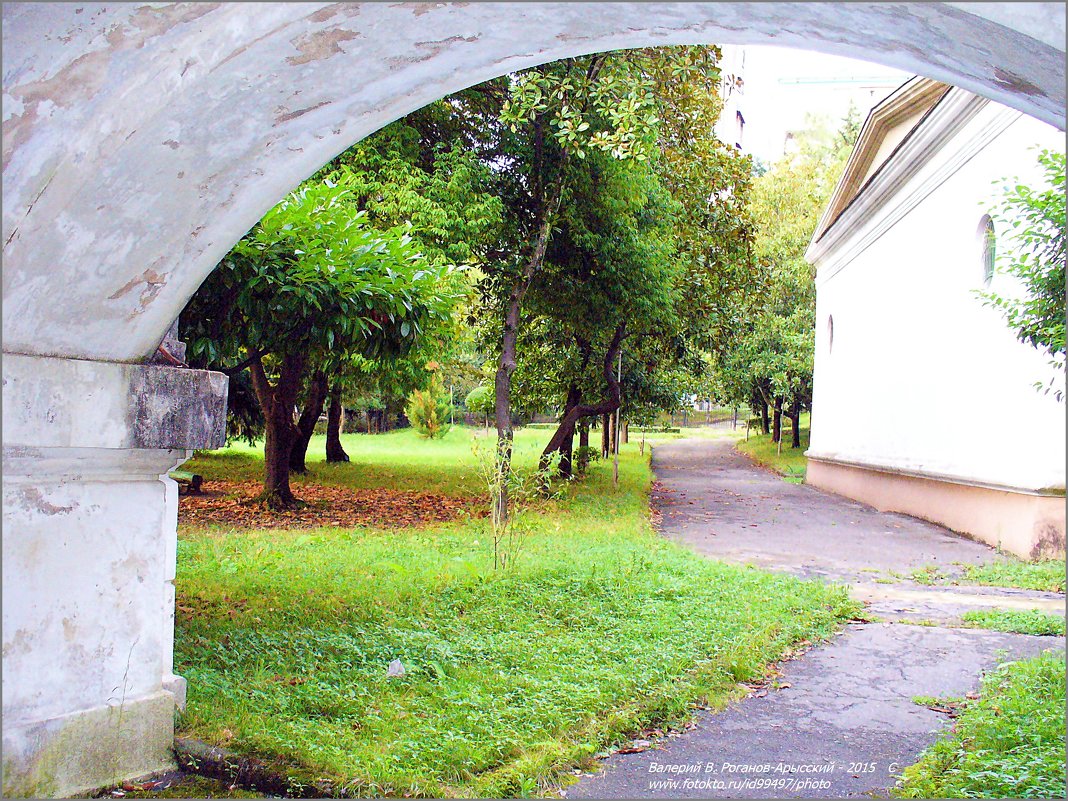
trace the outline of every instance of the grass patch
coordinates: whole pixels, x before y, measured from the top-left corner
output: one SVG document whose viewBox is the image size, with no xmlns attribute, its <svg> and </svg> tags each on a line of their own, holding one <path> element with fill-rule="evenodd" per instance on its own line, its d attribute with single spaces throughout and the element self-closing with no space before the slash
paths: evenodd
<svg viewBox="0 0 1068 801">
<path fill-rule="evenodd" d="M 1061 560 L 1048 560 L 1036 562 L 1027 562 L 1003 553 L 997 561 L 981 565 L 954 563 L 960 569 L 953 574 L 933 565 L 923 565 L 906 577 L 921 585 L 959 585 L 988 586 L 1063 593 L 1065 589 L 1065 562 Z M 889 571 L 891 578 L 907 578 L 901 574 Z"/>
<path fill-rule="evenodd" d="M 620 487 L 613 487 L 610 463 L 594 463 L 586 480 L 570 486 L 565 496 L 523 514 L 529 531 L 526 549 L 512 570 L 494 573 L 486 522 L 475 520 L 418 529 L 328 528 L 300 531 L 182 527 L 178 549 L 176 671 L 189 680 L 189 705 L 179 724 L 181 733 L 276 763 L 298 782 L 324 778 L 349 794 L 498 797 L 545 790 L 565 771 L 646 726 L 682 721 L 697 703 L 720 706 L 739 694 L 738 682 L 763 678 L 766 666 L 799 641 L 830 636 L 841 621 L 859 611 L 843 589 L 706 560 L 656 536 L 649 522 L 650 469 L 633 440 L 621 452 Z M 443 441 L 425 442 L 405 433 L 346 437 L 351 465 L 310 465 L 314 477 L 357 485 L 398 482 L 406 488 L 475 492 L 472 432 L 454 428 Z M 257 463 L 248 449 L 196 458 L 198 472 L 255 471 Z M 521 431 L 516 438 L 519 463 L 529 469 L 535 463 L 545 432 Z M 406 667 L 404 676 L 389 678 L 386 668 L 396 658 Z"/>
<path fill-rule="evenodd" d="M 123 793 L 121 797 L 133 799 L 174 798 L 182 799 L 203 798 L 262 798 L 266 796 L 262 793 L 233 786 L 230 782 L 212 779 L 192 774 L 186 774 L 177 779 L 165 782 L 161 785 L 157 782 L 149 782 L 150 789 L 140 789 L 141 784 L 126 782 L 117 786 L 108 788 L 95 796 L 102 798 L 113 798 L 112 792 L 119 790 Z"/>
<path fill-rule="evenodd" d="M 1064 651 L 1003 665 L 983 681 L 979 699 L 966 701 L 952 731 L 924 752 L 919 762 L 905 770 L 892 795 L 904 798 L 947 798 L 970 797 L 1008 798 L 1063 798 L 1065 786 L 1065 666 Z"/>
<path fill-rule="evenodd" d="M 1066 564 L 1064 560 L 1049 560 L 1037 562 L 1028 562 L 1011 558 L 1003 558 L 990 564 L 965 566 L 963 575 L 957 582 L 963 584 L 968 584 L 1018 588 L 1022 589 L 1063 593 L 1065 589 L 1065 572 Z"/>
<path fill-rule="evenodd" d="M 496 443 L 495 431 L 487 436 L 480 427 L 453 426 L 441 439 L 424 440 L 409 428 L 376 435 L 342 434 L 341 441 L 350 458 L 350 463 L 326 463 L 325 458 L 325 435 L 313 436 L 308 449 L 306 475 L 291 475 L 291 483 L 296 495 L 304 483 L 347 486 L 356 489 L 388 488 L 439 493 L 454 496 L 480 495 L 484 493 L 475 466 L 473 448 L 477 443 L 484 451 L 492 451 Z M 262 445 L 251 446 L 243 442 L 236 442 L 226 449 L 199 453 L 181 469 L 202 474 L 207 481 L 213 478 L 235 481 L 263 479 Z M 533 465 L 549 435 L 542 431 L 522 429 L 517 431 L 514 446 L 517 465 Z"/>
<path fill-rule="evenodd" d="M 910 700 L 915 704 L 927 707 L 940 707 L 952 705 L 963 705 L 964 699 L 956 697 L 945 697 L 937 696 L 917 695 Z"/>
<path fill-rule="evenodd" d="M 750 433 L 748 440 L 740 439 L 736 444 L 736 448 L 761 464 L 783 475 L 786 480 L 795 483 L 803 483 L 807 469 L 807 460 L 804 454 L 809 445 L 810 433 L 809 420 L 811 416 L 807 413 L 802 413 L 800 423 L 801 448 L 790 448 L 791 432 L 788 421 L 785 417 L 782 435 L 783 440 L 781 454 L 777 444 L 772 442 L 770 434 Z"/>
<path fill-rule="evenodd" d="M 1045 636 L 1065 636 L 1065 618 L 1036 610 L 989 609 L 965 612 L 960 618 L 967 627 L 988 629 L 1005 632 Z"/>
</svg>

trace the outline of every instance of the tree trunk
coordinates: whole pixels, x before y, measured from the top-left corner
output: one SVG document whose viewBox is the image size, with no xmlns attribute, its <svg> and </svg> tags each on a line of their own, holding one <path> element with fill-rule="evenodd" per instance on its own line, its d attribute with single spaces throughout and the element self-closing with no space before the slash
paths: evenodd
<svg viewBox="0 0 1068 801">
<path fill-rule="evenodd" d="M 601 416 L 601 427 L 602 431 L 601 440 L 601 458 L 607 458 L 610 452 L 610 424 L 609 420 L 610 416 L 606 413 Z"/>
<path fill-rule="evenodd" d="M 573 476 L 574 438 L 575 430 L 573 424 L 569 431 L 565 436 L 559 451 L 561 455 L 558 471 L 559 475 L 563 478 L 568 479 Z"/>
<path fill-rule="evenodd" d="M 343 428 L 344 410 L 341 400 L 341 388 L 338 384 L 330 388 L 327 427 L 326 450 L 326 462 L 350 462 L 349 457 L 343 448 L 340 439 L 340 434 Z"/>
<path fill-rule="evenodd" d="M 570 412 L 581 402 L 581 390 L 573 384 L 569 387 L 563 413 L 557 430 L 551 438 L 549 443 L 543 451 L 539 460 L 539 469 L 545 470 L 553 452 L 559 452 L 560 458 L 558 469 L 559 475 L 564 478 L 570 478 L 574 472 L 572 468 L 575 421 L 569 417 Z M 564 420 L 572 420 L 566 424 Z"/>
<path fill-rule="evenodd" d="M 501 337 L 501 351 L 495 378 L 495 409 L 498 438 L 497 449 L 497 471 L 502 476 L 509 476 L 511 469 L 513 430 L 511 415 L 511 379 L 517 365 L 516 346 L 522 302 L 535 275 L 542 266 L 552 229 L 552 224 L 562 200 L 567 156 L 560 166 L 559 176 L 543 206 L 537 237 L 528 260 L 510 295 Z M 501 481 L 499 492 L 494 501 L 494 518 L 504 522 L 509 517 L 509 500 L 507 481 Z"/>
<path fill-rule="evenodd" d="M 761 421 L 762 433 L 766 434 L 770 433 L 769 409 L 766 402 L 761 401 L 759 405 Z"/>
<path fill-rule="evenodd" d="M 621 427 L 621 443 L 626 445 L 629 441 L 629 422 L 623 421 Z"/>
<path fill-rule="evenodd" d="M 296 425 L 297 430 L 290 454 L 289 469 L 293 472 L 303 474 L 307 472 L 306 461 L 307 450 L 317 422 L 322 413 L 326 398 L 328 385 L 325 373 L 317 372 L 309 382 L 305 405 Z"/>
<path fill-rule="evenodd" d="M 792 442 L 791 447 L 796 449 L 801 447 L 800 429 L 799 420 L 801 410 L 800 403 L 795 401 L 791 406 L 792 422 Z"/>
<path fill-rule="evenodd" d="M 575 396 L 576 403 L 565 412 L 557 429 L 543 453 L 550 453 L 559 449 L 568 435 L 573 436 L 574 428 L 580 419 L 601 415 L 603 424 L 602 441 L 603 448 L 607 448 L 608 421 L 612 413 L 621 405 L 621 394 L 618 379 L 613 369 L 613 365 L 625 336 L 626 324 L 619 324 L 605 355 L 603 366 L 603 372 L 607 389 L 607 395 L 600 403 L 589 405 L 578 403 L 581 394 L 576 391 L 574 396 L 569 393 L 569 400 Z"/>
<path fill-rule="evenodd" d="M 293 412 L 298 394 L 304 369 L 304 355 L 289 355 L 283 358 L 280 370 L 280 377 L 276 386 L 271 386 L 265 375 L 261 358 L 257 356 L 250 364 L 252 383 L 266 420 L 265 463 L 265 477 L 264 490 L 259 499 L 271 509 L 290 509 L 303 505 L 292 493 L 289 482 L 289 465 L 292 448 L 298 432 L 293 421 Z"/>
<path fill-rule="evenodd" d="M 588 419 L 582 418 L 577 424 L 579 440 L 579 455 L 576 466 L 576 469 L 579 474 L 584 474 L 588 466 L 589 458 L 589 433 L 590 425 Z"/>
<path fill-rule="evenodd" d="M 772 442 L 779 443 L 781 439 L 782 417 L 782 399 L 777 396 L 774 400 L 772 431 Z"/>
</svg>

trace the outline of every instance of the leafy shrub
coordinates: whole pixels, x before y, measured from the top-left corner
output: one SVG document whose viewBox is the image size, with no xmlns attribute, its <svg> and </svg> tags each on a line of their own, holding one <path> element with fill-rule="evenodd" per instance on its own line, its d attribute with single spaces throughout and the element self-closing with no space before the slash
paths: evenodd
<svg viewBox="0 0 1068 801">
<path fill-rule="evenodd" d="M 410 396 L 405 412 L 413 427 L 425 438 L 431 439 L 443 437 L 451 427 L 449 420 L 451 408 L 448 398 L 444 391 L 440 377 L 434 373 L 426 390 L 417 390 Z"/>
<path fill-rule="evenodd" d="M 495 389 L 491 386 L 479 386 L 474 389 L 466 396 L 465 405 L 468 411 L 475 414 L 484 416 L 488 425 L 489 418 L 495 414 Z"/>
<path fill-rule="evenodd" d="M 576 448 L 574 457 L 576 466 L 577 473 L 581 475 L 585 472 L 589 464 L 600 459 L 601 455 L 600 449 L 587 446 Z"/>
</svg>

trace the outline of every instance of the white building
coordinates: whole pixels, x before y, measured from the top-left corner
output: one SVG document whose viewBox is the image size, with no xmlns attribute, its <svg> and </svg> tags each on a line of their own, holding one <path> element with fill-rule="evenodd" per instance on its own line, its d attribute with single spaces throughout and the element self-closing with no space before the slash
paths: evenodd
<svg viewBox="0 0 1068 801">
<path fill-rule="evenodd" d="M 921 517 L 1027 558 L 1063 552 L 1065 525 L 1065 407 L 1051 395 L 1036 391 L 1033 385 L 1054 375 L 1045 354 L 1017 340 L 998 311 L 984 306 L 975 291 L 990 287 L 1004 295 L 1022 291 L 1007 275 L 991 275 L 992 247 L 1007 246 L 1002 230 L 988 236 L 1000 192 L 994 182 L 1015 177 L 1032 186 L 1042 183 L 1036 147 L 1064 150 L 1064 135 L 1047 124 L 967 92 L 927 79 L 911 79 L 872 110 L 805 256 L 817 269 L 817 322 L 813 412 L 808 483 L 876 506 Z"/>
</svg>

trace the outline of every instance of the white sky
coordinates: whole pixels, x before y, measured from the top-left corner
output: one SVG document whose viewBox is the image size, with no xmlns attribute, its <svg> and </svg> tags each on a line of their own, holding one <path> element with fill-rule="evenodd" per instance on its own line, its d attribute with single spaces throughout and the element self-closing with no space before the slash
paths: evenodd
<svg viewBox="0 0 1068 801">
<path fill-rule="evenodd" d="M 742 148 L 771 164 L 783 155 L 783 142 L 787 131 L 802 127 L 806 111 L 826 115 L 834 127 L 846 112 L 850 99 L 854 100 L 863 122 L 870 108 L 911 77 L 909 73 L 862 61 L 807 51 L 764 46 L 738 46 L 724 45 L 721 65 L 728 74 L 736 69 L 740 54 L 744 51 L 744 90 L 738 105 L 746 122 Z"/>
</svg>

